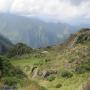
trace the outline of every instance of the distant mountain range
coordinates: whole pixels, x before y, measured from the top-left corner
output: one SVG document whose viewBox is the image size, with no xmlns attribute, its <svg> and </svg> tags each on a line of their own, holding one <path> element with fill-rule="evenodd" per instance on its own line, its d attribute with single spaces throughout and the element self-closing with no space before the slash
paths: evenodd
<svg viewBox="0 0 90 90">
<path fill-rule="evenodd" d="M 43 47 L 59 43 L 63 42 L 66 38 L 67 39 L 68 36 L 69 38 L 69 35 L 77 31 L 77 27 L 71 26 L 67 24 L 63 23 L 57 23 L 45 22 L 39 19 L 38 19 L 31 17 L 32 18 L 28 17 L 30 18 L 27 17 L 14 15 L 12 14 L 7 14 L 3 13 L 5 14 L 0 14 L 0 33 L 9 39 L 14 43 L 22 42 L 30 46 L 31 47 L 35 48 L 39 47 Z"/>
</svg>

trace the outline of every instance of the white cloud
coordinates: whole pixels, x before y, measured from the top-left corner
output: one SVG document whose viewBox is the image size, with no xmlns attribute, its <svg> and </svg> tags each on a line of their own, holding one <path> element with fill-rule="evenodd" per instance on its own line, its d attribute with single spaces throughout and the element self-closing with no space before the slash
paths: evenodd
<svg viewBox="0 0 90 90">
<path fill-rule="evenodd" d="M 9 10 L 11 13 L 15 13 L 23 15 L 33 15 L 44 16 L 42 15 L 46 16 L 56 18 L 56 19 L 68 21 L 81 17 L 85 19 L 86 18 L 90 18 L 90 11 L 89 13 L 90 7 L 90 1 L 88 0 L 9 0 L 11 1 L 7 0 L 0 0 L 0 11 L 5 11 Z M 75 4 L 77 3 L 78 5 Z M 12 2 L 14 3 L 11 3 Z"/>
<path fill-rule="evenodd" d="M 60 18 L 59 17 L 62 19 L 66 19 L 71 18 L 77 15 L 77 8 L 76 7 L 72 5 L 68 2 L 67 3 L 59 0 L 38 0 L 40 1 L 36 0 L 14 0 L 14 2 L 11 9 L 11 12 L 21 13 L 26 14 L 31 14 L 36 15 L 34 14 L 39 15 L 43 15 L 55 17 L 58 18 L 56 17 Z"/>
<path fill-rule="evenodd" d="M 0 0 L 0 11 L 5 10 L 6 10 L 7 7 L 6 4 L 5 0 Z"/>
<path fill-rule="evenodd" d="M 10 8 L 10 7 L 13 2 L 13 0 L 0 0 L 0 12 L 7 12 Z"/>
</svg>

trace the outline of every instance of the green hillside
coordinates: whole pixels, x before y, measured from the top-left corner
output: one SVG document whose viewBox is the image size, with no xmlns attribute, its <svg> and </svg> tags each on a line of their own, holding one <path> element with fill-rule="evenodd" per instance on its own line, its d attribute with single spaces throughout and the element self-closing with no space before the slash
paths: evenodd
<svg viewBox="0 0 90 90">
<path fill-rule="evenodd" d="M 33 50 L 33 53 L 27 54 L 22 55 L 18 57 L 11 58 L 11 63 L 16 67 L 20 67 L 22 70 L 32 82 L 33 80 L 34 82 L 33 86 L 32 83 L 28 85 L 26 86 L 28 87 L 21 87 L 20 90 L 41 90 L 43 90 L 39 88 L 37 89 L 37 84 L 34 83 L 38 83 L 39 87 L 44 87 L 44 90 L 46 87 L 46 90 L 90 90 L 90 89 L 85 89 L 87 88 L 85 87 L 89 88 L 90 84 L 89 81 L 90 83 L 90 29 L 83 29 L 78 32 L 72 35 L 71 36 L 65 43 L 58 45 L 50 47 L 37 49 Z"/>
<path fill-rule="evenodd" d="M 8 39 L 1 35 L 0 36 L 0 53 L 6 53 L 13 45 Z"/>
<path fill-rule="evenodd" d="M 6 85 L 10 86 L 19 85 L 21 86 L 23 83 L 23 81 L 27 80 L 27 76 L 24 74 L 25 73 L 21 71 L 20 68 L 14 66 L 10 63 L 9 59 L 5 58 L 7 57 L 0 56 L 0 86 L 0 90 L 4 90 L 2 89 L 1 88 L 2 88 Z"/>
</svg>

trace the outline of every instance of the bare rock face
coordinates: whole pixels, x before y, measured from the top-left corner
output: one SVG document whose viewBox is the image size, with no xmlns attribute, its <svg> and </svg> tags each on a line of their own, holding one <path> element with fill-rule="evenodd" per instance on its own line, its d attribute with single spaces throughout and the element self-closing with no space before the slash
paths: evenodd
<svg viewBox="0 0 90 90">
<path fill-rule="evenodd" d="M 44 52 L 41 52 L 41 54 L 48 54 L 50 52 L 46 51 L 42 51 Z"/>
<path fill-rule="evenodd" d="M 51 75 L 56 75 L 57 73 L 57 71 L 53 70 L 44 70 L 40 71 L 38 67 L 34 66 L 33 66 L 31 70 L 31 72 L 32 78 L 41 77 L 42 78 L 46 78 Z"/>
<path fill-rule="evenodd" d="M 34 71 L 37 67 L 38 66 L 32 66 L 31 69 L 31 73 L 35 72 Z"/>
<path fill-rule="evenodd" d="M 57 71 L 49 70 L 50 71 L 44 70 L 42 72 L 42 76 L 43 78 L 47 78 L 49 76 L 53 74 L 57 74 Z"/>
<path fill-rule="evenodd" d="M 33 78 L 38 77 L 39 73 L 38 75 L 39 71 L 39 70 L 40 69 L 36 68 L 33 73 L 33 77 L 32 75 Z"/>
<path fill-rule="evenodd" d="M 37 77 L 39 74 L 39 70 L 37 66 L 32 66 L 31 69 L 31 74 L 33 78 Z"/>
<path fill-rule="evenodd" d="M 44 70 L 42 72 L 42 77 L 45 78 L 45 77 L 49 76 L 49 75 L 48 71 Z"/>
</svg>

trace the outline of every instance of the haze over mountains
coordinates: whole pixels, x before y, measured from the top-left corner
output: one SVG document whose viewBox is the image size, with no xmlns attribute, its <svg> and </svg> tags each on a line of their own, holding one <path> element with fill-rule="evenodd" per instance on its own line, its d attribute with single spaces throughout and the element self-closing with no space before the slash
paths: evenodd
<svg viewBox="0 0 90 90">
<path fill-rule="evenodd" d="M 23 16 L 19 16 L 12 14 L 5 13 L 1 13 L 0 16 L 0 33 L 9 39 L 14 43 L 22 42 L 25 43 L 30 46 L 34 48 L 40 47 L 44 47 L 49 45 L 53 45 L 54 44 L 63 42 L 69 35 L 77 30 L 77 27 L 70 26 L 69 24 L 62 23 L 46 22 L 39 19 L 33 18 L 27 18 Z"/>
</svg>

